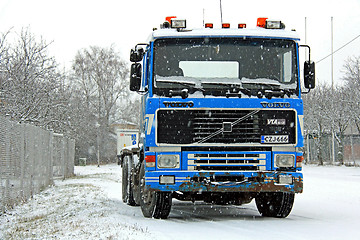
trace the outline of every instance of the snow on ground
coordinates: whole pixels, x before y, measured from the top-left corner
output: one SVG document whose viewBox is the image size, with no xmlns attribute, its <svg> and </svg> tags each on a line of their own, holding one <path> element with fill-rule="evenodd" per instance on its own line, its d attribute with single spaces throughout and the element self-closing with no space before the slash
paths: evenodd
<svg viewBox="0 0 360 240">
<path fill-rule="evenodd" d="M 304 193 L 296 195 L 294 207 L 289 217 L 284 219 L 266 218 L 260 216 L 254 203 L 241 206 L 222 206 L 205 204 L 201 202 L 182 202 L 174 200 L 169 219 L 165 220 L 147 219 L 143 217 L 139 207 L 131 207 L 124 204 L 121 199 L 121 167 L 116 165 L 107 165 L 99 168 L 95 166 L 75 167 L 75 177 L 65 180 L 56 180 L 54 186 L 37 195 L 26 203 L 13 209 L 0 216 L 0 239 L 174 239 L 311 239 L 360 239 L 359 215 L 360 211 L 360 168 L 353 168 L 329 166 L 325 167 L 309 166 L 304 166 Z"/>
</svg>

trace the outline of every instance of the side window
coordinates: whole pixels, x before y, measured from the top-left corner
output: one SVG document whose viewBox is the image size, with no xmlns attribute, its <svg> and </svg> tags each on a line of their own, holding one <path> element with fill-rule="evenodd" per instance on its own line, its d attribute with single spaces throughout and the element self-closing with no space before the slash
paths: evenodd
<svg viewBox="0 0 360 240">
<path fill-rule="evenodd" d="M 283 60 L 282 67 L 283 65 L 282 76 L 282 81 L 285 83 L 290 83 L 292 80 L 292 64 L 293 66 L 292 59 L 292 51 L 289 51 L 284 53 L 282 58 Z"/>
<path fill-rule="evenodd" d="M 149 55 L 148 51 L 146 51 L 143 59 L 143 68 L 142 85 L 143 89 L 145 89 L 148 84 L 149 71 L 148 67 L 149 69 Z"/>
</svg>

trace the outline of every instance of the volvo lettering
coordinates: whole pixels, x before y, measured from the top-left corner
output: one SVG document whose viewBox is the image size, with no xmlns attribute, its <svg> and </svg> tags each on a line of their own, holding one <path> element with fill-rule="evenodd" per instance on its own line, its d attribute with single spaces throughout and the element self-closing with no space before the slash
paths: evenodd
<svg viewBox="0 0 360 240">
<path fill-rule="evenodd" d="M 163 102 L 164 106 L 167 107 L 193 107 L 194 105 L 194 103 L 192 102 Z"/>
<path fill-rule="evenodd" d="M 262 107 L 267 108 L 290 108 L 291 106 L 291 104 L 287 102 L 261 102 Z"/>
</svg>

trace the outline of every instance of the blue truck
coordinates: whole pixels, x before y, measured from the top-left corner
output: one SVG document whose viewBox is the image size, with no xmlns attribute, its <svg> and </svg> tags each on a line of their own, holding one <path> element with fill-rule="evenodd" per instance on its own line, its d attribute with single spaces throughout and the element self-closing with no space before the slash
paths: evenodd
<svg viewBox="0 0 360 240">
<path fill-rule="evenodd" d="M 248 29 L 245 24 L 238 24 L 235 29 L 223 23 L 220 28 L 214 28 L 214 24 L 206 24 L 202 29 L 187 29 L 185 19 L 168 18 L 158 29 L 154 29 L 146 43 L 137 44 L 131 51 L 130 90 L 141 94 L 141 103 L 139 144 L 122 149 L 120 156 L 120 163 L 122 167 L 122 193 L 124 202 L 133 206 L 140 206 L 144 217 L 166 219 L 170 212 L 173 198 L 184 201 L 203 201 L 210 204 L 229 204 L 238 205 L 250 203 L 254 199 L 259 212 L 262 216 L 283 218 L 288 216 L 292 208 L 295 194 L 303 191 L 302 161 L 304 157 L 302 151 L 304 136 L 302 95 L 315 87 L 315 65 L 310 59 L 310 47 L 298 44 L 300 40 L 295 30 L 287 31 L 282 21 L 272 21 L 259 17 L 256 28 Z M 308 57 L 303 66 L 303 85 L 300 80 L 299 47 L 308 48 Z M 309 89 L 305 93 L 302 88 Z"/>
</svg>

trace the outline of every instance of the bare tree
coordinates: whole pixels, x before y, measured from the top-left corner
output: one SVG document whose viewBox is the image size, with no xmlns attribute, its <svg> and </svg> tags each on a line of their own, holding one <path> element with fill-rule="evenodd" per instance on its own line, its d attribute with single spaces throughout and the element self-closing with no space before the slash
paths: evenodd
<svg viewBox="0 0 360 240">
<path fill-rule="evenodd" d="M 356 57 L 351 57 L 347 59 L 344 65 L 344 71 L 343 69 L 344 75 L 343 80 L 345 81 L 345 85 L 347 92 L 350 96 L 348 100 L 348 104 L 350 109 L 350 114 L 352 117 L 352 119 L 358 130 L 359 133 L 360 131 L 360 56 Z"/>
<path fill-rule="evenodd" d="M 324 159 L 324 152 L 323 148 L 324 144 L 323 136 L 325 133 L 330 131 L 331 125 L 328 116 L 327 117 L 329 108 L 327 103 L 331 102 L 327 99 L 330 93 L 330 89 L 324 85 L 320 85 L 309 94 L 304 96 L 304 110 L 305 122 L 304 120 L 305 128 L 309 134 L 310 132 L 314 137 L 315 135 L 317 140 L 316 143 L 316 154 L 320 165 L 323 165 Z"/>
<path fill-rule="evenodd" d="M 119 119 L 135 124 L 139 126 L 140 124 L 140 120 L 139 118 L 140 114 L 140 110 L 141 102 L 139 97 L 137 96 L 133 96 L 133 98 L 131 98 L 123 99 L 119 108 L 119 116 L 117 116 Z"/>
<path fill-rule="evenodd" d="M 6 69 L 4 66 L 3 61 L 4 56 L 7 56 L 8 54 L 9 48 L 7 44 L 6 43 L 6 38 L 9 33 L 10 29 L 8 32 L 1 34 L 0 39 L 0 107 L 3 107 L 5 98 L 4 93 L 6 90 L 5 83 L 7 82 L 7 78 Z"/>
<path fill-rule="evenodd" d="M 322 164 L 325 159 L 324 158 L 329 156 L 329 152 L 333 150 L 329 147 L 331 139 L 330 134 L 333 130 L 338 149 L 337 160 L 343 163 L 344 135 L 350 124 L 355 123 L 360 131 L 360 127 L 360 78 L 360 57 L 354 57 L 347 60 L 344 66 L 344 75 L 343 79 L 345 82 L 345 86 L 338 86 L 334 89 L 326 85 L 320 85 L 313 91 L 304 97 L 305 121 L 305 129 L 310 133 L 316 133 L 317 137 L 316 143 L 319 163 Z"/>
<path fill-rule="evenodd" d="M 102 159 L 107 159 L 116 154 L 116 137 L 110 130 L 110 124 L 120 119 L 137 123 L 137 117 L 139 109 L 139 100 L 130 96 L 127 80 L 128 76 L 128 65 L 115 50 L 113 46 L 104 48 L 94 46 L 79 51 L 75 57 L 71 73 L 60 72 L 54 57 L 48 55 L 49 44 L 44 40 L 33 35 L 28 28 L 24 28 L 19 34 L 15 33 L 15 42 L 11 44 L 6 43 L 6 38 L 10 31 L 0 35 L 0 114 L 7 116 L 19 122 L 26 122 L 41 126 L 67 135 L 77 140 L 77 153 L 91 158 L 100 154 Z"/>
<path fill-rule="evenodd" d="M 59 126 L 58 111 L 61 111 L 66 105 L 63 100 L 61 93 L 61 84 L 63 75 L 58 72 L 57 65 L 54 57 L 49 56 L 48 52 L 49 44 L 41 38 L 37 39 L 28 28 L 22 30 L 16 43 L 7 48 L 2 53 L 1 64 L 1 86 L 2 96 L 0 110 L 2 114 L 10 117 L 14 120 L 21 122 L 30 122 L 37 125 L 53 128 L 54 123 Z"/>
<path fill-rule="evenodd" d="M 92 128 L 91 132 L 97 136 L 96 144 L 97 152 L 102 160 L 110 158 L 108 149 L 111 143 L 115 143 L 115 138 L 111 142 L 110 124 L 116 117 L 116 111 L 118 107 L 120 99 L 129 97 L 128 95 L 126 79 L 128 75 L 128 67 L 124 60 L 122 60 L 119 53 L 115 51 L 114 47 L 104 48 L 96 46 L 92 46 L 87 49 L 82 49 L 76 54 L 73 66 L 73 80 L 76 90 L 82 96 L 77 96 L 78 100 L 82 101 L 82 105 L 86 111 L 88 115 L 87 121 L 90 120 L 86 129 Z M 88 134 L 79 129 L 78 131 L 80 135 Z M 83 146 L 85 150 L 90 147 Z M 115 152 L 110 150 L 112 154 Z"/>
<path fill-rule="evenodd" d="M 344 66 L 344 75 L 343 79 L 348 87 L 354 88 L 358 90 L 360 90 L 360 56 L 356 57 L 351 57 L 346 60 Z"/>
</svg>

